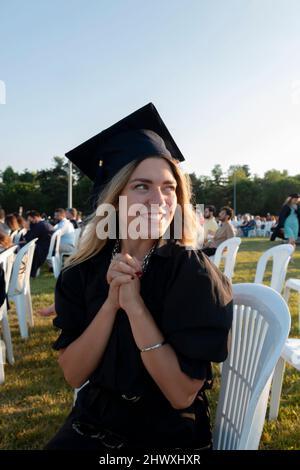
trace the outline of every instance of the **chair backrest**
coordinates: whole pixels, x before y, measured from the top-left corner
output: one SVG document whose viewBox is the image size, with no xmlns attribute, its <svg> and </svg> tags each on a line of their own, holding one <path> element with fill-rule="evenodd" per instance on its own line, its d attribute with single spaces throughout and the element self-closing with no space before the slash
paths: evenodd
<svg viewBox="0 0 300 470">
<path fill-rule="evenodd" d="M 17 247 L 16 245 L 5 250 L 4 252 L 0 253 L 0 264 L 4 270 L 5 288 L 7 294 L 8 290 L 8 289 L 12 271 L 13 265 L 15 258 L 15 254 Z"/>
<path fill-rule="evenodd" d="M 232 278 L 237 254 L 241 242 L 241 238 L 237 237 L 233 237 L 226 240 L 219 245 L 217 249 L 213 258 L 213 261 L 216 266 L 219 267 L 222 257 L 224 258 L 224 274 L 230 279 Z M 225 255 L 223 254 L 226 249 Z"/>
<path fill-rule="evenodd" d="M 58 229 L 54 231 L 51 237 L 48 253 L 47 258 L 48 260 L 52 260 L 53 255 L 54 256 L 58 256 L 59 258 L 59 250 L 61 235 L 61 229 Z"/>
<path fill-rule="evenodd" d="M 30 279 L 30 275 L 33 257 L 35 249 L 36 242 L 39 238 L 35 238 L 28 243 L 22 248 L 20 250 L 17 255 L 13 265 L 12 273 L 8 291 L 8 295 L 11 296 L 16 295 L 22 293 L 26 293 L 26 291 L 29 287 Z"/>
<path fill-rule="evenodd" d="M 27 229 L 26 228 L 22 228 L 24 229 L 19 230 L 15 236 L 14 239 L 14 243 L 19 243 L 20 240 L 22 235 L 25 235 L 27 233 Z"/>
<path fill-rule="evenodd" d="M 79 242 L 79 241 L 81 234 L 82 230 L 79 226 L 79 228 L 75 229 L 74 236 L 74 242 L 75 250 L 77 249 Z"/>
<path fill-rule="evenodd" d="M 257 265 L 256 273 L 254 282 L 256 283 L 263 284 L 263 282 L 266 266 L 269 259 L 273 260 L 272 270 L 272 274 L 270 286 L 281 294 L 283 287 L 289 262 L 294 249 L 293 245 L 288 244 L 273 247 L 264 252 L 260 258 Z"/>
<path fill-rule="evenodd" d="M 240 450 L 257 449 L 263 428 L 272 376 L 276 364 L 289 333 L 290 325 L 290 314 L 287 304 L 278 292 L 264 285 L 247 283 L 233 285 L 234 305 L 234 312 L 231 336 L 231 347 L 227 358 L 222 367 L 221 385 L 215 423 L 213 442 L 215 449 Z"/>
</svg>

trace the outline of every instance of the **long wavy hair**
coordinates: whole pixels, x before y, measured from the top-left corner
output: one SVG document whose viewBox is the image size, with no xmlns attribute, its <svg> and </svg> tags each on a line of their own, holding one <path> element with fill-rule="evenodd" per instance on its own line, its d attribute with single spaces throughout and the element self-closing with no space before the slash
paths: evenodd
<svg viewBox="0 0 300 470">
<path fill-rule="evenodd" d="M 183 173 L 176 160 L 166 157 L 154 156 L 146 158 L 164 158 L 170 167 L 177 184 L 176 188 L 177 204 L 181 209 L 182 213 L 181 222 L 182 226 L 179 232 L 179 238 L 175 238 L 177 230 L 174 231 L 174 217 L 171 222 L 170 227 L 170 236 L 183 246 L 195 248 L 197 243 L 197 219 L 196 212 L 191 203 L 192 197 L 192 186 L 189 176 Z M 91 258 L 100 252 L 107 243 L 108 238 L 104 239 L 99 238 L 96 233 L 98 224 L 106 217 L 107 222 L 103 227 L 103 231 L 107 232 L 108 224 L 114 222 L 106 215 L 97 215 L 97 209 L 96 209 L 86 220 L 78 243 L 76 252 L 67 260 L 65 269 L 69 268 L 85 261 Z M 130 179 L 131 175 L 141 162 L 140 160 L 135 160 L 123 167 L 110 181 L 99 194 L 97 202 L 97 208 L 103 204 L 111 204 L 117 211 L 118 205 L 119 197 Z M 230 284 L 227 279 L 214 266 L 204 254 L 203 258 L 206 270 L 210 273 L 213 284 L 213 291 L 218 293 L 219 300 L 223 303 L 228 303 L 232 297 Z M 159 244 L 165 244 L 166 240 L 160 239 Z M 115 213 L 111 216 L 115 217 Z"/>
</svg>

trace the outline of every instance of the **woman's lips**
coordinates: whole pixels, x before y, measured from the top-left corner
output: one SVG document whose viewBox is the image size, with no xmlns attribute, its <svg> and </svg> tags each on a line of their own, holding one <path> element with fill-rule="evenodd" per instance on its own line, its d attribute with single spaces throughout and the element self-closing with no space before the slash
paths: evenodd
<svg viewBox="0 0 300 470">
<path fill-rule="evenodd" d="M 141 217 L 150 219 L 151 220 L 159 220 L 166 216 L 166 213 L 153 214 L 145 213 L 146 214 L 141 214 L 140 213 Z"/>
</svg>

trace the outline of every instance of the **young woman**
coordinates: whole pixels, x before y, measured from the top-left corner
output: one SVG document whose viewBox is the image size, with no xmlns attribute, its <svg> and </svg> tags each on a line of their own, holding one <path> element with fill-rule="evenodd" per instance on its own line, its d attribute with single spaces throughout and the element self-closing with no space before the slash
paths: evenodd
<svg viewBox="0 0 300 470">
<path fill-rule="evenodd" d="M 85 229 L 77 251 L 57 280 L 55 308 L 57 313 L 54 323 L 62 332 L 53 347 L 59 351 L 59 364 L 68 383 L 74 388 L 82 387 L 72 410 L 63 426 L 47 445 L 46 449 L 123 449 L 211 449 L 211 435 L 208 404 L 204 391 L 212 385 L 211 361 L 223 362 L 227 355 L 227 342 L 232 320 L 232 295 L 229 283 L 201 252 L 190 249 L 196 238 L 195 217 L 190 205 L 190 187 L 178 165 L 167 152 L 154 154 L 148 150 L 141 159 L 132 159 L 121 167 L 104 187 L 97 201 L 98 213 L 103 204 L 109 204 L 120 212 L 116 229 L 117 237 L 99 238 L 106 215 L 94 215 Z M 133 236 L 131 229 L 135 219 L 130 210 L 136 203 L 147 209 L 141 216 L 146 222 L 142 236 Z M 180 207 L 185 209 L 182 235 L 176 236 L 176 213 Z M 128 205 L 127 216 L 121 215 L 120 196 L 125 197 Z"/>
<path fill-rule="evenodd" d="M 277 225 L 273 231 L 271 238 L 272 242 L 276 237 L 280 237 L 288 240 L 288 243 L 292 244 L 295 248 L 297 239 L 300 234 L 300 208 L 299 204 L 300 198 L 299 194 L 295 193 L 289 196 L 282 207 L 281 211 L 279 215 L 279 220 Z"/>
</svg>

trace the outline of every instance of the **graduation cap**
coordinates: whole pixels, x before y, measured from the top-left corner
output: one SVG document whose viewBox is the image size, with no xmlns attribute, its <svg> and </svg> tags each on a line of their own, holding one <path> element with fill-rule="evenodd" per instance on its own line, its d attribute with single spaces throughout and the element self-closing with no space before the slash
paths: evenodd
<svg viewBox="0 0 300 470">
<path fill-rule="evenodd" d="M 179 161 L 184 161 L 184 157 L 175 142 L 155 107 L 151 102 L 88 140 L 70 151 L 66 153 L 66 157 L 70 160 L 87 176 L 94 182 L 93 197 L 94 199 L 99 192 L 113 177 L 122 168 L 133 160 L 141 160 L 152 156 L 171 157 Z"/>
</svg>

